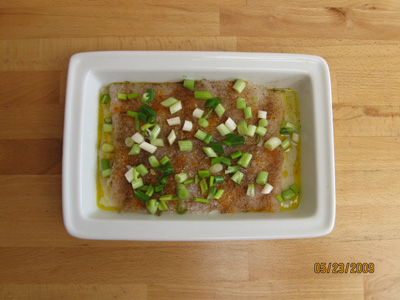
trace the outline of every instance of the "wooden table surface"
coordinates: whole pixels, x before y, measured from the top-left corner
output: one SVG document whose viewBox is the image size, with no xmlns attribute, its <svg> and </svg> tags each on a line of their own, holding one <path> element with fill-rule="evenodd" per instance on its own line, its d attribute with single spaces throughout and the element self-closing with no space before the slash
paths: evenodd
<svg viewBox="0 0 400 300">
<path fill-rule="evenodd" d="M 275 1 L 271 0 L 149 0 L 145 6 L 141 1 L 117 0 L 1 0 L 0 5 L 0 159 L 0 299 L 375 299 L 400 299 L 400 150 L 400 2 L 396 0 Z M 214 242 L 144 242 L 79 240 L 69 236 L 63 225 L 61 187 L 64 101 L 68 60 L 76 52 L 99 50 L 195 50 L 306 53 L 325 57 L 330 67 L 332 82 L 335 145 L 337 208 L 336 224 L 332 233 L 320 238 L 297 240 Z M 375 263 L 374 274 L 315 274 L 313 265 L 317 263 Z"/>
</svg>

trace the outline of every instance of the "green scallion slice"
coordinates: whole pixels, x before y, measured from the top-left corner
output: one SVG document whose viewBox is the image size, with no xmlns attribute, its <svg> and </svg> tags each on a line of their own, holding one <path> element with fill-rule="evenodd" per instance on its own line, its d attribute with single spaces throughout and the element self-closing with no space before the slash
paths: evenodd
<svg viewBox="0 0 400 300">
<path fill-rule="evenodd" d="M 155 193 L 159 193 L 164 189 L 164 185 L 160 183 L 156 183 L 155 186 L 154 191 Z"/>
<path fill-rule="evenodd" d="M 150 199 L 150 197 L 143 192 L 139 190 L 135 190 L 134 193 L 134 197 L 139 200 L 143 202 L 144 202 Z"/>
<path fill-rule="evenodd" d="M 213 137 L 211 134 L 207 134 L 205 138 L 203 139 L 203 143 L 204 142 L 208 144 L 210 143 Z"/>
<path fill-rule="evenodd" d="M 186 185 L 194 182 L 194 179 L 189 179 L 185 181 L 182 183 Z"/>
<path fill-rule="evenodd" d="M 175 181 L 178 183 L 182 183 L 187 180 L 188 176 L 187 173 L 178 173 L 180 174 L 176 174 L 175 177 Z"/>
<path fill-rule="evenodd" d="M 238 171 L 236 172 L 235 172 L 233 176 L 231 178 L 235 183 L 240 184 L 243 178 L 244 178 L 244 174 L 242 172 Z"/>
<path fill-rule="evenodd" d="M 210 171 L 208 170 L 199 170 L 198 172 L 199 178 L 208 178 L 210 175 Z"/>
<path fill-rule="evenodd" d="M 133 99 L 139 96 L 140 95 L 136 92 L 133 92 L 127 95 L 127 96 L 129 100 Z"/>
<path fill-rule="evenodd" d="M 160 161 L 161 164 L 164 165 L 170 161 L 169 157 L 168 156 L 164 156 Z"/>
<path fill-rule="evenodd" d="M 173 196 L 172 198 L 172 194 L 168 194 L 160 196 L 159 200 L 163 201 L 167 201 L 172 200 Z"/>
<path fill-rule="evenodd" d="M 151 214 L 153 215 L 157 212 L 158 206 L 159 205 L 156 199 L 151 199 L 146 201 L 146 207 Z"/>
<path fill-rule="evenodd" d="M 207 183 L 205 179 L 203 179 L 200 182 L 200 186 L 202 196 L 203 195 L 207 192 L 208 188 L 208 187 Z"/>
<path fill-rule="evenodd" d="M 294 131 L 295 133 L 295 129 L 291 128 L 281 128 L 280 133 L 280 134 L 284 135 L 288 135 L 293 133 Z"/>
<path fill-rule="evenodd" d="M 195 82 L 194 80 L 186 79 L 185 79 L 183 83 L 183 86 L 188 89 L 193 91 L 194 90 L 194 86 Z"/>
<path fill-rule="evenodd" d="M 104 143 L 102 146 L 102 151 L 108 153 L 113 152 L 114 150 L 114 146 L 108 143 Z"/>
<path fill-rule="evenodd" d="M 152 127 L 156 125 L 156 124 L 147 123 L 145 124 L 142 126 L 141 125 L 141 130 L 143 131 L 147 131 L 146 130 L 151 128 Z"/>
<path fill-rule="evenodd" d="M 248 126 L 246 134 L 247 136 L 254 137 L 255 132 L 257 128 L 255 125 L 252 124 L 248 125 Z"/>
<path fill-rule="evenodd" d="M 151 145 L 153 145 L 157 147 L 164 147 L 165 145 L 163 139 L 151 139 L 150 141 Z"/>
<path fill-rule="evenodd" d="M 280 194 L 278 194 L 275 196 L 278 200 L 278 201 L 282 203 L 284 200 Z"/>
<path fill-rule="evenodd" d="M 163 106 L 168 108 L 173 105 L 177 103 L 179 101 L 176 98 L 172 97 L 169 98 L 161 102 L 161 106 L 162 104 Z"/>
<path fill-rule="evenodd" d="M 232 159 L 236 159 L 242 156 L 242 154 L 243 154 L 241 150 L 239 150 L 235 152 L 230 155 Z"/>
<path fill-rule="evenodd" d="M 219 191 L 218 189 L 214 195 L 214 199 L 218 199 L 216 200 L 220 199 L 224 192 L 224 191 L 223 189 L 219 189 Z"/>
<path fill-rule="evenodd" d="M 146 104 L 141 107 L 140 107 L 139 111 L 147 115 L 148 116 L 156 116 L 156 111 L 151 108 L 151 107 Z"/>
<path fill-rule="evenodd" d="M 185 214 L 188 210 L 189 209 L 186 209 L 182 211 L 181 208 L 181 202 L 179 202 L 177 206 L 177 212 L 180 216 L 181 215 Z"/>
<path fill-rule="evenodd" d="M 138 115 L 138 113 L 133 111 L 128 110 L 127 113 L 128 116 L 133 117 L 137 117 Z"/>
<path fill-rule="evenodd" d="M 138 179 L 132 181 L 131 184 L 133 189 L 138 189 L 139 187 L 143 186 L 143 182 L 142 178 L 138 178 Z"/>
<path fill-rule="evenodd" d="M 278 137 L 271 137 L 269 140 L 264 143 L 265 148 L 271 151 L 275 150 L 282 142 Z"/>
<path fill-rule="evenodd" d="M 217 188 L 218 187 L 213 186 L 209 188 L 209 190 L 208 194 L 207 199 L 212 199 L 214 196 L 216 192 Z"/>
<path fill-rule="evenodd" d="M 224 114 L 226 110 L 225 109 L 222 105 L 223 104 L 219 104 L 215 107 L 215 111 L 218 116 L 219 117 L 221 118 L 223 114 Z"/>
<path fill-rule="evenodd" d="M 110 169 L 110 163 L 108 159 L 102 159 L 101 161 L 102 169 L 105 170 Z"/>
<path fill-rule="evenodd" d="M 167 205 L 164 201 L 159 201 L 158 208 L 159 211 L 164 211 L 169 210 L 168 206 Z"/>
<path fill-rule="evenodd" d="M 245 109 L 246 107 L 246 103 L 244 98 L 237 98 L 236 103 L 236 108 L 239 109 Z"/>
<path fill-rule="evenodd" d="M 201 130 L 198 130 L 194 136 L 198 139 L 202 141 L 206 138 L 207 134 L 207 133 Z"/>
<path fill-rule="evenodd" d="M 299 194 L 300 191 L 297 185 L 296 184 L 292 184 L 290 187 L 290 188 L 296 195 Z"/>
<path fill-rule="evenodd" d="M 255 195 L 255 189 L 254 184 L 248 184 L 247 193 L 246 192 L 247 196 L 252 197 L 256 196 Z"/>
<path fill-rule="evenodd" d="M 109 100 L 110 96 L 108 94 L 104 94 L 101 99 L 101 103 L 103 104 L 107 104 Z"/>
<path fill-rule="evenodd" d="M 194 91 L 194 95 L 195 99 L 207 100 L 213 98 L 210 92 L 208 91 Z"/>
<path fill-rule="evenodd" d="M 264 119 L 260 119 L 258 123 L 258 125 L 262 127 L 266 127 L 269 123 L 268 120 Z"/>
<path fill-rule="evenodd" d="M 291 145 L 289 139 L 284 139 L 281 144 L 281 146 L 284 151 L 288 149 Z"/>
<path fill-rule="evenodd" d="M 259 126 L 256 128 L 255 134 L 256 132 L 259 136 L 263 136 L 262 137 L 266 135 L 267 131 L 267 128 Z"/>
<path fill-rule="evenodd" d="M 211 114 L 214 110 L 214 108 L 211 108 L 206 114 L 204 117 L 204 119 L 207 119 Z"/>
<path fill-rule="evenodd" d="M 224 136 L 230 133 L 230 131 L 225 124 L 221 124 L 216 127 L 216 128 L 222 137 L 223 136 Z"/>
<path fill-rule="evenodd" d="M 156 124 L 151 131 L 150 136 L 151 139 L 156 139 L 161 132 L 161 127 L 157 124 Z"/>
<path fill-rule="evenodd" d="M 118 92 L 117 98 L 121 100 L 126 100 L 127 98 L 127 94 L 119 93 Z"/>
<path fill-rule="evenodd" d="M 199 180 L 199 178 L 197 174 L 195 176 L 195 184 L 198 184 Z"/>
<path fill-rule="evenodd" d="M 245 143 L 245 139 L 243 136 L 237 135 L 230 133 L 228 134 L 227 134 L 223 143 L 228 146 L 235 146 L 242 145 Z"/>
<path fill-rule="evenodd" d="M 218 156 L 215 152 L 211 147 L 204 147 L 202 148 L 205 153 L 209 158 L 218 157 Z"/>
<path fill-rule="evenodd" d="M 209 181 L 209 187 L 212 187 L 214 183 L 215 177 L 216 176 L 210 176 Z"/>
<path fill-rule="evenodd" d="M 237 79 L 233 86 L 233 89 L 237 91 L 238 93 L 242 93 L 242 92 L 246 86 L 246 83 L 241 79 Z"/>
<path fill-rule="evenodd" d="M 147 189 L 145 194 L 149 196 L 150 198 L 154 193 L 154 186 L 151 184 L 150 184 Z"/>
<path fill-rule="evenodd" d="M 209 204 L 209 200 L 204 198 L 194 197 L 196 198 L 192 201 L 197 202 L 199 202 L 207 204 Z"/>
<path fill-rule="evenodd" d="M 128 154 L 129 155 L 138 155 L 140 153 L 141 149 L 138 144 L 134 144 Z"/>
<path fill-rule="evenodd" d="M 224 182 L 224 176 L 222 175 L 218 175 L 217 177 L 216 175 L 214 180 L 215 184 L 219 184 Z"/>
<path fill-rule="evenodd" d="M 204 127 L 202 128 L 207 128 L 209 126 L 209 122 L 204 118 L 200 118 L 198 122 L 199 126 Z"/>
<path fill-rule="evenodd" d="M 146 176 L 144 175 L 148 174 L 148 171 L 146 167 L 142 164 L 141 164 L 135 168 L 138 173 L 142 176 Z"/>
<path fill-rule="evenodd" d="M 256 183 L 260 185 L 264 185 L 266 184 L 268 179 L 268 174 L 269 176 L 268 172 L 264 171 L 259 171 L 261 172 L 258 172 L 256 180 Z"/>
<path fill-rule="evenodd" d="M 172 115 L 181 110 L 182 110 L 183 106 L 182 108 L 182 103 L 183 102 L 179 101 L 178 102 L 174 104 L 169 107 L 170 109 L 170 111 L 171 115 Z"/>
<path fill-rule="evenodd" d="M 113 131 L 113 125 L 111 124 L 103 124 L 103 132 L 105 132 L 109 133 Z"/>
<path fill-rule="evenodd" d="M 247 168 L 252 158 L 252 154 L 248 153 L 244 153 L 241 157 L 238 162 L 238 165 L 243 166 L 241 167 Z"/>
<path fill-rule="evenodd" d="M 282 191 L 281 195 L 284 200 L 289 200 L 295 197 L 296 195 L 294 191 L 290 189 L 287 190 L 283 191 Z"/>
<path fill-rule="evenodd" d="M 105 169 L 107 170 L 102 170 L 102 176 L 103 178 L 108 177 L 111 175 L 111 169 Z"/>
<path fill-rule="evenodd" d="M 213 150 L 217 153 L 224 153 L 224 149 L 222 143 L 218 142 L 211 142 L 210 145 Z"/>
<path fill-rule="evenodd" d="M 246 121 L 242 120 L 240 122 L 239 120 L 238 127 L 238 133 L 241 135 L 245 135 L 247 133 L 248 127 Z"/>
<path fill-rule="evenodd" d="M 227 174 L 236 173 L 239 169 L 239 165 L 234 165 L 236 166 L 229 166 L 225 172 L 225 174 Z"/>
<path fill-rule="evenodd" d="M 252 112 L 251 107 L 247 107 L 243 110 L 244 112 L 245 119 L 251 119 L 252 117 Z"/>
<path fill-rule="evenodd" d="M 192 151 L 193 149 L 193 145 L 191 140 L 184 140 L 182 141 L 178 141 L 178 143 L 180 151 Z"/>
<path fill-rule="evenodd" d="M 185 186 L 185 185 L 178 183 L 176 189 L 176 193 L 179 199 L 182 200 L 187 200 L 189 196 L 189 193 Z"/>
<path fill-rule="evenodd" d="M 205 104 L 205 107 L 208 108 L 214 108 L 219 104 L 221 103 L 221 98 L 219 97 L 215 98 L 212 98 L 207 100 Z"/>
<path fill-rule="evenodd" d="M 138 188 L 138 190 L 146 192 L 148 190 L 149 186 L 147 185 L 142 185 L 142 186 Z"/>
</svg>

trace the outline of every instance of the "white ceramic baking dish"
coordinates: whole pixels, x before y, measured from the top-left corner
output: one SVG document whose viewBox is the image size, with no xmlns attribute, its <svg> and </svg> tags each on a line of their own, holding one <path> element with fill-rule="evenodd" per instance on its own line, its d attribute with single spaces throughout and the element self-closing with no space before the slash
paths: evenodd
<svg viewBox="0 0 400 300">
<path fill-rule="evenodd" d="M 335 191 L 332 107 L 330 78 L 328 66 L 324 59 L 316 56 L 292 54 L 214 52 L 193 52 L 114 51 L 80 53 L 73 55 L 70 60 L 68 75 L 65 114 L 63 154 L 63 214 L 65 227 L 72 236 L 88 239 L 143 240 L 174 240 L 178 241 L 303 238 L 326 235 L 333 229 L 335 217 Z M 96 202 L 96 157 L 99 96 L 101 88 L 113 82 L 129 81 L 134 82 L 169 82 L 180 81 L 186 76 L 198 79 L 221 80 L 233 80 L 239 78 L 265 85 L 270 88 L 291 88 L 298 93 L 301 127 L 301 155 L 302 199 L 299 207 L 295 210 L 273 213 L 251 213 L 196 215 L 167 215 L 159 217 L 150 215 L 105 211 L 98 208 Z"/>
</svg>

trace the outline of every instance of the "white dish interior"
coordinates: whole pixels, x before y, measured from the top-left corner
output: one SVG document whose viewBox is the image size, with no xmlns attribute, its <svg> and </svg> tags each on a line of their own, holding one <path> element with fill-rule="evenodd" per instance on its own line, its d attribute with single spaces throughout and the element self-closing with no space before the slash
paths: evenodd
<svg viewBox="0 0 400 300">
<path fill-rule="evenodd" d="M 63 170 L 63 205 L 64 223 L 69 233 L 75 237 L 91 239 L 164 240 L 212 240 L 297 238 L 312 237 L 328 234 L 334 226 L 335 212 L 335 194 L 331 92 L 329 72 L 326 62 L 320 57 L 305 55 L 285 54 L 209 52 L 90 52 L 76 54 L 71 58 L 68 76 L 65 118 Z M 255 213 L 192 215 L 167 215 L 160 217 L 138 214 L 107 211 L 99 209 L 96 202 L 97 138 L 99 95 L 101 88 L 113 82 L 129 81 L 134 82 L 168 82 L 181 81 L 185 77 L 214 80 L 233 80 L 239 78 L 265 85 L 270 88 L 290 88 L 298 93 L 301 128 L 301 161 L 302 193 L 300 206 L 296 209 L 277 213 Z"/>
</svg>

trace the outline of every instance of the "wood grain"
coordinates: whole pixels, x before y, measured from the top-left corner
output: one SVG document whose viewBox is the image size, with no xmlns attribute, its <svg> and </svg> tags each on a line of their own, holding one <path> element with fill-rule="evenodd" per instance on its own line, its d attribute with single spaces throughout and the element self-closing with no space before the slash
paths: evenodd
<svg viewBox="0 0 400 300">
<path fill-rule="evenodd" d="M 324 0 L 320 1 L 232 0 L 177 1 L 151 0 L 144 2 L 136 0 L 63 1 L 59 0 L 0 1 L 0 126 L 0 299 L 358 299 L 397 299 L 400 294 L 400 206 L 398 181 L 400 169 L 400 2 L 393 0 Z M 300 240 L 206 242 L 147 242 L 78 240 L 69 236 L 64 227 L 62 217 L 61 172 L 64 107 L 68 63 L 71 56 L 79 51 L 154 50 L 267 52 L 312 54 L 322 56 L 328 63 L 331 73 L 335 143 L 337 213 L 335 227 L 331 234 L 320 238 Z M 374 274 L 315 274 L 313 264 L 322 262 L 371 262 L 376 265 Z"/>
</svg>

